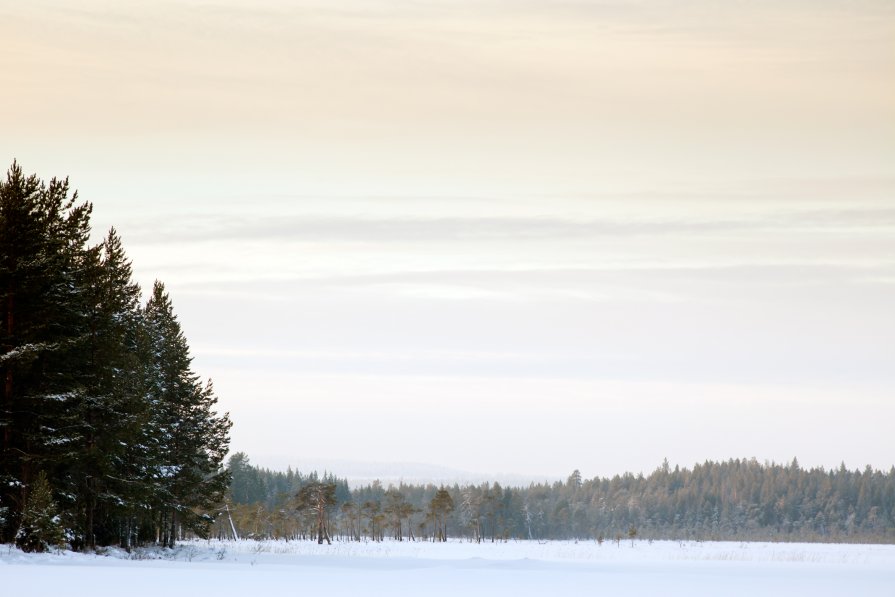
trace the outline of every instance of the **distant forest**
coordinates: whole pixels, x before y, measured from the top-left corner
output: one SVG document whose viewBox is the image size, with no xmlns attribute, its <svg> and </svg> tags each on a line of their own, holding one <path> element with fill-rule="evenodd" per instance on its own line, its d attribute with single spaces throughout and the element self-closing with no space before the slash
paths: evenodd
<svg viewBox="0 0 895 597">
<path fill-rule="evenodd" d="M 698 463 L 692 469 L 669 466 L 667 461 L 647 476 L 628 473 L 610 478 L 585 479 L 575 470 L 565 482 L 533 483 L 526 487 L 503 487 L 497 483 L 445 486 L 404 484 L 384 486 L 378 482 L 350 490 L 347 480 L 328 474 L 271 471 L 251 465 L 246 454 L 236 453 L 227 462 L 232 479 L 228 503 L 229 517 L 219 518 L 214 530 L 219 537 L 317 539 L 380 541 L 384 539 L 442 540 L 450 536 L 476 542 L 524 539 L 616 541 L 630 539 L 804 541 L 815 542 L 895 542 L 895 466 L 886 473 L 868 467 L 862 470 L 802 468 L 795 459 L 789 464 L 760 463 L 753 459 Z M 330 485 L 330 498 L 311 503 L 299 499 L 302 489 Z M 324 528 L 318 528 L 322 512 Z"/>
</svg>

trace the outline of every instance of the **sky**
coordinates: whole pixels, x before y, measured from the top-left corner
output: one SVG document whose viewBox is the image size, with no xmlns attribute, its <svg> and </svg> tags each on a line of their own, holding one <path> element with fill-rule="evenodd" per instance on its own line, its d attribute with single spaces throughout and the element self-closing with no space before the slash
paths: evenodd
<svg viewBox="0 0 895 597">
<path fill-rule="evenodd" d="M 342 462 L 423 463 L 483 474 L 565 476 L 577 467 L 586 477 L 653 470 L 664 460 L 687 467 L 707 459 L 750 458 L 826 466 L 889 468 L 895 453 L 895 162 L 895 4 L 885 0 L 672 1 L 398 0 L 0 1 L 0 157 L 44 178 L 64 175 L 94 207 L 95 237 L 116 226 L 144 289 L 157 278 L 165 282 L 193 351 L 196 372 L 213 379 L 221 405 L 233 418 L 232 446 L 264 466 Z"/>
</svg>

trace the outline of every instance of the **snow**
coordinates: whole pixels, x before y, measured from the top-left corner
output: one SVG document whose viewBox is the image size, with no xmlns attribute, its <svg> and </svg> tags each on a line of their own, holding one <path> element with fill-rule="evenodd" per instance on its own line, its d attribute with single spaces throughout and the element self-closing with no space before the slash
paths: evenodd
<svg viewBox="0 0 895 597">
<path fill-rule="evenodd" d="M 171 595 L 213 594 L 217 597 L 286 594 L 371 595 L 424 594 L 431 596 L 593 594 L 686 596 L 717 595 L 809 595 L 813 597 L 831 595 L 892 596 L 895 592 L 895 545 L 867 545 L 665 542 L 627 541 L 598 545 L 593 542 L 513 542 L 496 544 L 403 542 L 318 544 L 310 542 L 247 541 L 185 542 L 175 550 L 145 550 L 129 554 L 115 549 L 102 556 L 63 552 L 55 554 L 25 554 L 9 546 L 0 546 L 0 577 L 6 595 L 33 594 L 99 595 L 122 591 L 133 597 Z"/>
</svg>

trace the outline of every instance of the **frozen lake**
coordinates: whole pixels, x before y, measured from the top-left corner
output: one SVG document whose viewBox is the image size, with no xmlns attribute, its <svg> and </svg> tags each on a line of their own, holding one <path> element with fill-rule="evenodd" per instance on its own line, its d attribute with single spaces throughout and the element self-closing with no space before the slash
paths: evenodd
<svg viewBox="0 0 895 597">
<path fill-rule="evenodd" d="M 105 595 L 119 592 L 130 597 L 205 594 L 217 597 L 309 593 L 336 595 L 393 595 L 397 594 L 444 595 L 539 595 L 564 593 L 648 595 L 834 595 L 895 596 L 895 545 L 848 545 L 704 542 L 606 542 L 599 546 L 592 542 L 515 542 L 496 544 L 399 542 L 367 543 L 336 543 L 327 547 L 308 542 L 201 542 L 183 543 L 175 552 L 141 551 L 135 558 L 114 550 L 109 557 L 79 554 L 27 555 L 7 546 L 0 546 L 0 580 L 6 595 Z"/>
</svg>

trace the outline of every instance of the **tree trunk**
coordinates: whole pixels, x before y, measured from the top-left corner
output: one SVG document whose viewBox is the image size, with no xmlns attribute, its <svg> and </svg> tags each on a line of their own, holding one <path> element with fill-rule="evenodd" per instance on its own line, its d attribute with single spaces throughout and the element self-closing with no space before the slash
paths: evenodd
<svg viewBox="0 0 895 597">
<path fill-rule="evenodd" d="M 229 505 L 225 505 L 226 510 L 228 518 L 234 539 L 238 541 L 239 540 L 239 536 L 237 532 L 236 528 L 229 510 Z"/>
<path fill-rule="evenodd" d="M 328 544 L 332 544 L 328 533 L 326 529 L 325 518 L 325 506 L 322 504 L 318 506 L 317 513 L 317 540 L 318 544 L 323 544 L 324 538 Z"/>
<path fill-rule="evenodd" d="M 94 518 L 95 504 L 95 496 L 91 488 L 88 492 L 86 507 L 85 536 L 85 547 L 90 548 L 95 548 Z M 88 479 L 87 483 L 89 487 L 94 479 Z"/>
<path fill-rule="evenodd" d="M 177 524 L 177 520 L 176 511 L 172 510 L 171 515 L 170 528 L 167 547 L 174 549 L 175 545 L 175 541 Z"/>
<path fill-rule="evenodd" d="M 7 314 L 6 329 L 8 338 L 13 338 L 15 329 L 14 306 L 14 292 L 11 287 L 8 291 L 7 302 Z M 5 378 L 4 399 L 4 405 L 5 409 L 12 410 L 13 391 L 13 372 L 11 364 L 9 364 L 7 370 Z M 10 440 L 10 425 L 7 425 L 4 430 L 4 450 L 8 449 Z M 7 349 L 12 350 L 13 346 L 8 346 Z"/>
</svg>

